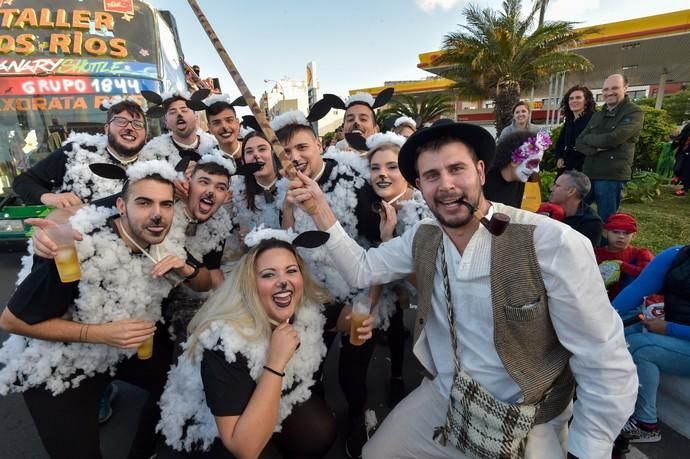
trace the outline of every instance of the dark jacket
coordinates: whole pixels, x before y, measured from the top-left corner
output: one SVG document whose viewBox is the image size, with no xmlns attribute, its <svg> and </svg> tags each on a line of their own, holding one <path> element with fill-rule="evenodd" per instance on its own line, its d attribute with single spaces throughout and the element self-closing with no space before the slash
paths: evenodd
<svg viewBox="0 0 690 459">
<path fill-rule="evenodd" d="M 565 170 L 573 170 L 582 171 L 585 157 L 582 153 L 578 152 L 575 146 L 576 140 L 586 127 L 594 113 L 583 113 L 580 117 L 571 121 L 566 121 L 564 124 L 556 144 L 556 158 L 565 160 Z"/>
<path fill-rule="evenodd" d="M 676 256 L 671 266 L 664 279 L 663 294 L 664 292 L 666 305 L 665 312 L 667 321 L 678 323 L 685 325 L 690 325 L 690 245 L 681 249 Z"/>
<path fill-rule="evenodd" d="M 494 169 L 487 172 L 485 183 L 483 187 L 484 196 L 490 201 L 505 204 L 517 208 L 521 208 L 525 185 L 522 181 L 507 182 L 503 177 L 500 169 Z"/>
<path fill-rule="evenodd" d="M 576 149 L 586 157 L 584 162 L 583 171 L 591 180 L 611 180 L 626 181 L 631 178 L 632 168 L 636 143 L 643 125 L 644 114 L 641 108 L 630 101 L 627 96 L 622 102 L 612 110 L 603 109 L 594 113 L 584 130 L 577 139 L 575 145 Z"/>
<path fill-rule="evenodd" d="M 66 171 L 67 156 L 66 152 L 71 150 L 71 143 L 51 153 L 32 167 L 15 178 L 12 185 L 14 191 L 22 200 L 25 204 L 41 204 L 40 197 L 46 193 L 52 193 L 61 188 Z"/>
<path fill-rule="evenodd" d="M 591 241 L 593 248 L 599 247 L 603 229 L 603 222 L 597 213 L 588 205 L 581 201 L 581 203 L 577 213 L 572 216 L 566 217 L 562 222 L 568 225 L 585 236 Z"/>
</svg>

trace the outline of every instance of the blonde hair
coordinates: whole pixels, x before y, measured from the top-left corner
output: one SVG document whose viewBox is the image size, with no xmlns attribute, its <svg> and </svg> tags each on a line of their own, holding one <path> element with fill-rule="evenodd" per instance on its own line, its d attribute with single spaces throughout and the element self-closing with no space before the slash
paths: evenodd
<svg viewBox="0 0 690 459">
<path fill-rule="evenodd" d="M 238 264 L 219 289 L 214 292 L 195 315 L 188 326 L 189 342 L 187 353 L 193 357 L 201 334 L 209 328 L 213 322 L 221 321 L 228 325 L 245 339 L 251 341 L 268 337 L 271 333 L 271 325 L 257 292 L 255 267 L 258 257 L 264 252 L 271 249 L 284 249 L 290 251 L 294 256 L 303 279 L 303 293 L 295 312 L 305 304 L 324 304 L 330 302 L 331 298 L 327 290 L 316 283 L 311 276 L 303 260 L 292 245 L 287 242 L 276 239 L 268 239 L 260 242 L 239 260 Z"/>
<path fill-rule="evenodd" d="M 389 150 L 393 152 L 397 155 L 399 155 L 401 148 L 400 146 L 391 142 L 385 142 L 378 146 L 374 149 L 368 152 L 368 160 L 370 164 L 374 155 L 379 152 L 384 151 L 389 151 Z"/>
</svg>

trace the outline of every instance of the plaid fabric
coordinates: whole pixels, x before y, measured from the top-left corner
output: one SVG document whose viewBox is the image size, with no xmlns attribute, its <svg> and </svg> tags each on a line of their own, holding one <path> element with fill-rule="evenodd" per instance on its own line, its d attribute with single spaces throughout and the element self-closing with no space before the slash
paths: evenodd
<svg viewBox="0 0 690 459">
<path fill-rule="evenodd" d="M 456 372 L 450 396 L 450 404 L 445 426 L 439 429 L 436 435 L 437 440 L 445 445 L 448 441 L 466 455 L 480 459 L 517 459 L 523 457 L 528 434 L 535 422 L 537 405 L 513 405 L 498 400 L 465 372 L 461 370 Z"/>
<path fill-rule="evenodd" d="M 452 345 L 455 373 L 450 395 L 450 402 L 445 425 L 435 431 L 434 438 L 445 446 L 449 440 L 459 450 L 467 455 L 480 459 L 521 459 L 524 455 L 524 451 L 528 434 L 535 422 L 538 405 L 534 404 L 515 405 L 506 403 L 497 399 L 461 368 L 457 354 L 457 338 L 455 326 L 455 319 L 448 276 L 444 245 L 440 244 L 439 250 L 441 259 L 442 277 L 447 306 L 447 312 Z"/>
</svg>

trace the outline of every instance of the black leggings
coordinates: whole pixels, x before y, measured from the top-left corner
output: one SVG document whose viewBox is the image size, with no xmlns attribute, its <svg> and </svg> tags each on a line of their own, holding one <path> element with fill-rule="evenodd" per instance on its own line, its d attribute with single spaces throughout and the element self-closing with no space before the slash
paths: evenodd
<svg viewBox="0 0 690 459">
<path fill-rule="evenodd" d="M 405 337 L 404 320 L 404 313 L 398 301 L 396 303 L 396 309 L 390 320 L 390 325 L 387 331 L 388 339 L 388 343 L 391 361 L 391 377 L 396 378 L 402 378 L 402 373 Z"/>
<path fill-rule="evenodd" d="M 273 435 L 259 457 L 261 459 L 318 459 L 326 455 L 330 449 L 337 436 L 335 417 L 323 399 L 314 393 L 311 398 L 295 407 L 290 415 L 282 422 L 282 431 Z M 218 437 L 207 452 L 182 452 L 173 450 L 160 439 L 156 453 L 156 459 L 232 459 L 236 457 L 226 449 Z"/>
<path fill-rule="evenodd" d="M 114 378 L 108 374 L 100 373 L 93 377 L 83 380 L 77 388 L 69 389 L 55 396 L 42 386 L 25 391 L 23 397 L 33 419 L 44 447 L 52 459 L 98 459 L 102 457 L 100 448 L 98 415 L 99 401 L 106 387 L 112 380 L 117 379 L 133 384 L 148 391 L 149 395 L 141 414 L 129 457 L 138 459 L 151 457 L 155 443 L 155 428 L 160 416 L 160 410 L 157 403 L 163 390 L 171 362 L 172 346 L 164 326 L 159 323 L 154 340 L 154 351 L 151 359 L 141 360 L 134 356 L 120 363 Z"/>
</svg>

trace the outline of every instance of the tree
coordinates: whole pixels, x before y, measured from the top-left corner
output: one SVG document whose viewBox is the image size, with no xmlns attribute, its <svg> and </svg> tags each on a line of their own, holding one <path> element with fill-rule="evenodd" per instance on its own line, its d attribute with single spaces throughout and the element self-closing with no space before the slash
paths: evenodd
<svg viewBox="0 0 690 459">
<path fill-rule="evenodd" d="M 670 141 L 670 135 L 676 125 L 664 109 L 657 109 L 643 105 L 641 108 L 644 112 L 644 123 L 638 140 L 636 144 L 634 161 L 633 166 L 634 170 L 652 171 L 656 169 L 657 164 L 664 142 Z"/>
<path fill-rule="evenodd" d="M 433 95 L 427 95 L 419 99 L 409 95 L 396 95 L 389 103 L 388 108 L 381 112 L 381 118 L 385 120 L 394 117 L 407 116 L 415 120 L 418 126 L 422 126 L 425 123 L 430 122 L 445 114 L 453 111 L 451 103 L 451 98 L 446 94 L 437 94 Z"/>
<path fill-rule="evenodd" d="M 592 64 L 585 58 L 568 50 L 580 42 L 584 34 L 593 30 L 575 30 L 572 22 L 562 21 L 548 22 L 529 33 L 542 3 L 536 2 L 525 19 L 521 18 L 521 0 L 504 0 L 501 12 L 470 5 L 463 10 L 467 25 L 461 25 L 459 31 L 447 34 L 444 38 L 443 48 L 446 52 L 439 60 L 439 65 L 446 66 L 441 75 L 455 81 L 454 89 L 459 96 L 471 100 L 494 99 L 494 111 L 498 133 L 511 122 L 511 108 L 520 99 L 521 90 L 531 88 L 547 79 L 550 75 L 566 71 L 584 71 L 592 69 Z"/>
<path fill-rule="evenodd" d="M 685 120 L 690 119 L 690 90 L 683 90 L 670 95 L 666 95 L 663 100 L 662 107 L 668 114 L 675 123 L 680 125 Z M 637 104 L 643 106 L 655 107 L 656 98 L 643 98 L 636 101 Z"/>
</svg>

